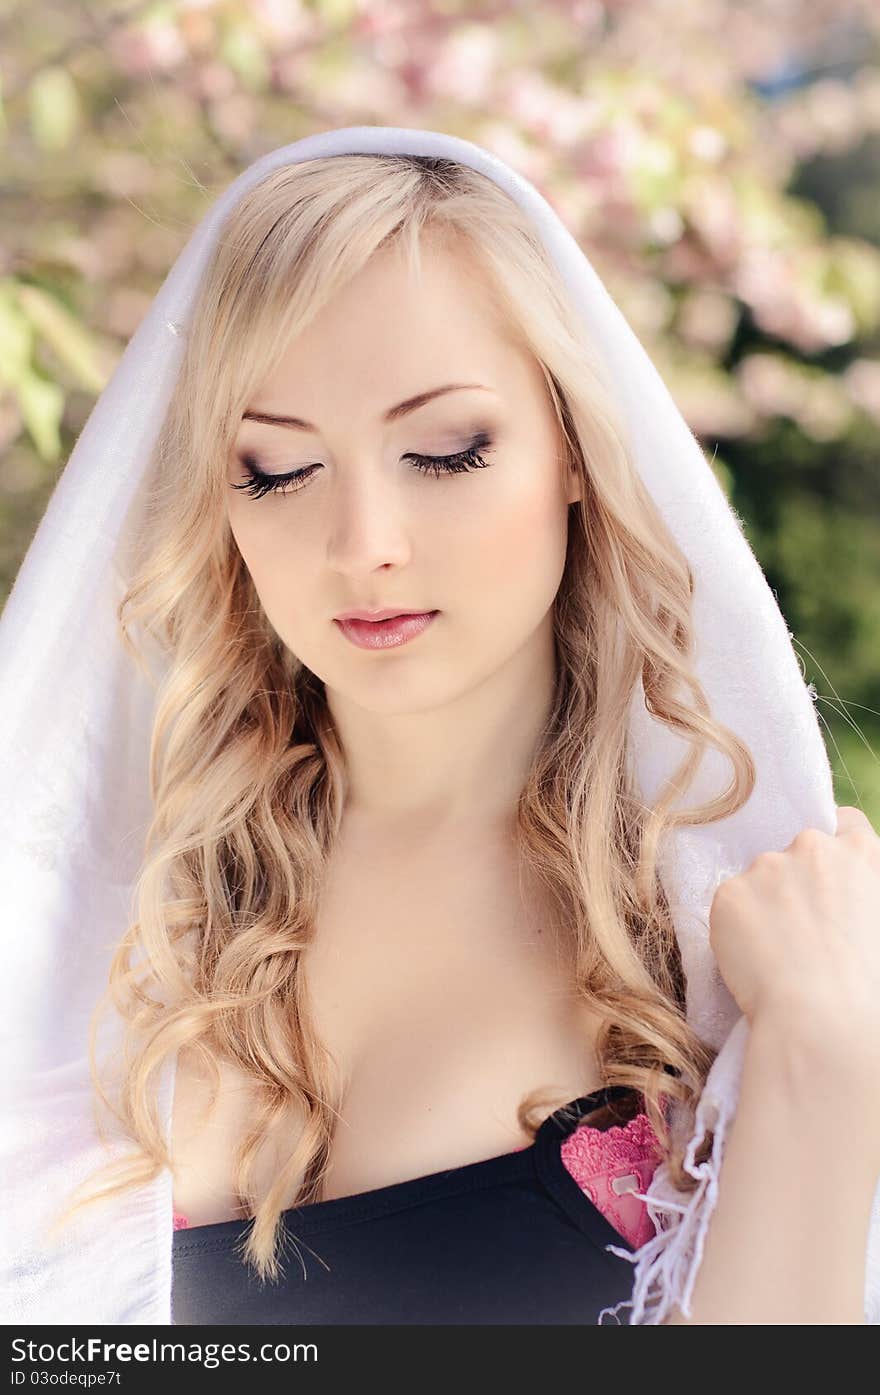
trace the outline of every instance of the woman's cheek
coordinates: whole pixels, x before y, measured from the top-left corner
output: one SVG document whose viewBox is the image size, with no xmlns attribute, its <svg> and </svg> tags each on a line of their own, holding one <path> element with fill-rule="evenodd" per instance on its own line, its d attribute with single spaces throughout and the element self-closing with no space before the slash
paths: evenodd
<svg viewBox="0 0 880 1395">
<path fill-rule="evenodd" d="M 289 536 L 283 536 L 254 517 L 235 520 L 232 530 L 237 546 L 269 622 L 284 641 L 288 643 L 294 631 L 299 629 L 298 610 L 305 595 L 303 577 L 308 577 L 309 571 L 306 559 L 298 557 Z"/>
<path fill-rule="evenodd" d="M 546 608 L 554 596 L 562 574 L 567 544 L 568 508 L 546 480 L 541 479 L 535 484 L 531 479 L 496 517 L 490 545 L 485 551 L 487 563 L 504 586 L 525 595 L 533 594 L 537 605 Z"/>
</svg>

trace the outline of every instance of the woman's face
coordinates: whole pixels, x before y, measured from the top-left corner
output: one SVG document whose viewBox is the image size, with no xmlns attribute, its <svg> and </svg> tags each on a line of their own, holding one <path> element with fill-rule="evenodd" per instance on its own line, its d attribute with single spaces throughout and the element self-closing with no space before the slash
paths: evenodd
<svg viewBox="0 0 880 1395">
<path fill-rule="evenodd" d="M 228 516 L 233 535 L 270 622 L 286 646 L 334 692 L 368 710 L 387 713 L 428 708 L 466 693 L 532 643 L 541 655 L 565 561 L 569 504 L 580 496 L 579 478 L 564 460 L 560 435 L 538 365 L 505 335 L 475 269 L 460 253 L 425 243 L 421 284 L 413 284 L 399 250 L 385 249 L 289 345 L 283 358 L 248 406 L 249 412 L 300 419 L 297 428 L 243 418 L 227 469 Z M 439 612 L 425 630 L 401 645 L 376 649 L 358 647 L 334 620 L 342 611 L 387 609 Z M 259 496 L 247 488 L 247 461 L 269 476 L 302 469 L 300 480 Z M 453 474 L 418 467 L 415 457 L 451 457 L 474 447 L 475 455 Z M 399 406 L 419 395 L 422 405 Z"/>
</svg>

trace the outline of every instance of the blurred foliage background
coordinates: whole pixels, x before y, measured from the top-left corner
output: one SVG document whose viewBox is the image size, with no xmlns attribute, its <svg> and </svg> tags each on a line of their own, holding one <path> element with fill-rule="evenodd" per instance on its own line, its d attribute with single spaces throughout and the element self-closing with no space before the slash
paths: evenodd
<svg viewBox="0 0 880 1395">
<path fill-rule="evenodd" d="M 172 4 L 0 0 L 0 589 L 5 599 L 55 482 L 97 396 L 188 235 L 220 190 L 259 154 L 323 128 L 364 123 L 438 128 L 479 142 L 516 166 L 541 189 L 580 241 L 657 365 L 709 456 L 780 603 L 824 725 L 839 803 L 859 804 L 880 830 L 880 6 L 869 0 L 544 0 L 540 6 L 516 0 L 186 0 Z"/>
</svg>

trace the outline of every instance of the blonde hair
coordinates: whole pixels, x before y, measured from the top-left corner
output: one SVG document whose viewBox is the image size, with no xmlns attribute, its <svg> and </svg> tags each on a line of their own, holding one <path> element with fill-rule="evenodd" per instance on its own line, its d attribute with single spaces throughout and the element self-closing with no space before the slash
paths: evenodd
<svg viewBox="0 0 880 1395">
<path fill-rule="evenodd" d="M 341 824 L 344 762 L 320 681 L 286 649 L 268 622 L 228 526 L 223 494 L 226 466 L 243 411 L 293 335 L 383 246 L 400 245 L 417 271 L 422 240 L 430 232 L 471 252 L 501 313 L 541 367 L 566 448 L 582 480 L 582 499 L 570 508 L 567 556 L 554 610 L 558 678 L 552 712 L 519 798 L 515 833 L 524 864 L 533 869 L 570 941 L 574 993 L 602 1016 L 596 1051 L 606 1081 L 639 1093 L 675 1180 L 686 1192 L 696 1184 L 681 1164 L 688 1133 L 669 1128 L 668 1103 L 689 1121 L 715 1054 L 687 1024 L 684 975 L 673 924 L 656 868 L 658 844 L 670 828 L 725 818 L 746 803 L 756 779 L 752 754 L 732 730 L 714 721 L 693 668 L 692 572 L 631 461 L 620 422 L 602 382 L 598 358 L 541 241 L 513 200 L 489 178 L 455 161 L 403 155 L 348 155 L 280 167 L 245 194 L 229 215 L 194 306 L 178 381 L 159 438 L 136 572 L 118 611 L 122 641 L 141 667 L 145 653 L 133 631 L 159 644 L 168 666 L 157 693 L 150 761 L 154 813 L 135 890 L 136 917 L 119 944 L 91 1032 L 95 1087 L 138 1146 L 97 1176 L 108 1178 L 67 1212 L 153 1179 L 173 1162 L 161 1128 L 154 1082 L 172 1052 L 192 1048 L 218 1083 L 222 1057 L 254 1082 L 255 1113 L 235 1159 L 237 1196 L 254 1218 L 241 1253 L 263 1279 L 279 1277 L 283 1209 L 320 1199 L 339 1104 L 329 1054 L 318 1038 L 302 992 L 301 955 L 313 936 L 324 869 Z M 650 714 L 687 740 L 688 754 L 656 805 L 646 808 L 634 789 L 625 715 L 640 681 Z M 96 1022 L 109 997 L 124 1019 L 126 1051 L 118 1102 L 108 1098 L 95 1063 Z M 708 744 L 730 758 L 732 779 L 724 795 L 697 809 L 673 812 L 669 806 L 688 788 Z M 264 1194 L 256 1186 L 258 1158 L 279 1136 L 291 1139 Z M 520 1104 L 519 1122 L 532 1133 L 546 1110 L 535 1091 Z"/>
</svg>

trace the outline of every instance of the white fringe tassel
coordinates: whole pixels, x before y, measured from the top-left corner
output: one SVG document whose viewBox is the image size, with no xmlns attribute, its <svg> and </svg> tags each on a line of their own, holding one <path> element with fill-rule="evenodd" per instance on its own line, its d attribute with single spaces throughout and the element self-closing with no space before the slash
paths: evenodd
<svg viewBox="0 0 880 1395">
<path fill-rule="evenodd" d="M 620 1307 L 632 1307 L 630 1325 L 658 1325 L 678 1307 L 686 1318 L 691 1316 L 691 1296 L 703 1253 L 708 1226 L 717 1200 L 722 1157 L 730 1122 L 734 1117 L 748 1034 L 748 1020 L 740 1018 L 714 1061 L 696 1109 L 693 1133 L 684 1158 L 684 1169 L 700 1183 L 690 1195 L 680 1192 L 671 1182 L 666 1164 L 658 1166 L 647 1192 L 635 1194 L 645 1202 L 658 1234 L 634 1253 L 610 1244 L 606 1250 L 635 1264 L 633 1297 L 599 1313 L 599 1325 L 608 1313 L 615 1317 Z M 710 1129 L 714 1135 L 711 1154 L 701 1165 L 695 1162 L 695 1154 Z"/>
</svg>

